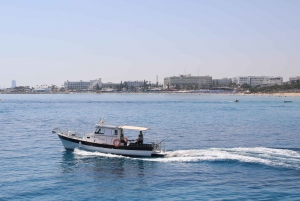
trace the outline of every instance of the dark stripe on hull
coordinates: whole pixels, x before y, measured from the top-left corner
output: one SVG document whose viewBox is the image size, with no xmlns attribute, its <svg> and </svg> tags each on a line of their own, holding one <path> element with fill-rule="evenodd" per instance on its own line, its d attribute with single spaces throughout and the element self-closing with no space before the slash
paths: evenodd
<svg viewBox="0 0 300 201">
<path fill-rule="evenodd" d="M 64 148 L 68 151 L 74 151 L 74 149 L 66 148 Z"/>
<path fill-rule="evenodd" d="M 158 154 L 151 154 L 152 157 L 164 157 L 166 155 Z"/>
<path fill-rule="evenodd" d="M 59 135 L 58 134 L 59 138 L 72 142 L 77 143 L 79 143 L 79 140 L 74 139 L 63 136 Z"/>
<path fill-rule="evenodd" d="M 59 137 L 60 138 L 71 142 L 78 143 L 81 141 L 81 144 L 93 147 L 97 147 L 114 149 L 131 150 L 148 151 L 152 151 L 153 149 L 152 145 L 150 144 L 145 144 L 141 146 L 135 144 L 127 146 L 122 146 L 116 147 L 113 145 L 100 144 L 91 142 L 83 141 L 66 137 L 64 136 L 58 135 Z"/>
</svg>

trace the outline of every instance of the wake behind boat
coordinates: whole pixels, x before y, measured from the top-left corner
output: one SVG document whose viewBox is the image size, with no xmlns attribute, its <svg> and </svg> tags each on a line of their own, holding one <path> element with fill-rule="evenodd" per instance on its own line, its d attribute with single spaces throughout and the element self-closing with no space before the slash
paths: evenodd
<svg viewBox="0 0 300 201">
<path fill-rule="evenodd" d="M 166 154 L 165 148 L 163 146 L 162 141 L 157 143 L 143 143 L 143 131 L 146 131 L 150 129 L 144 127 L 130 126 L 121 126 L 105 125 L 103 121 L 99 121 L 95 126 L 96 130 L 92 133 L 83 134 L 85 135 L 81 136 L 80 137 L 77 133 L 73 133 L 69 131 L 64 132 L 57 128 L 53 129 L 51 133 L 57 134 L 66 150 L 73 150 L 77 148 L 90 151 L 98 151 L 98 152 L 115 154 L 129 156 L 145 156 L 149 157 L 154 156 L 165 156 Z M 137 140 L 132 140 L 125 137 L 125 130 L 132 130 L 139 131 L 139 135 Z"/>
</svg>

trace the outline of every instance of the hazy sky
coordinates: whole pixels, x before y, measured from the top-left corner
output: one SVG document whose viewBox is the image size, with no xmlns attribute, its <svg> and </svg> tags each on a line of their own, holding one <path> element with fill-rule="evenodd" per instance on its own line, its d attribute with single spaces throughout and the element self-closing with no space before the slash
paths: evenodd
<svg viewBox="0 0 300 201">
<path fill-rule="evenodd" d="M 11 87 L 11 80 L 16 80 L 17 86 L 50 84 L 62 85 L 64 81 L 87 81 L 98 78 L 102 78 L 102 82 L 117 82 L 131 80 L 147 80 L 155 82 L 157 74 L 161 84 L 164 77 L 188 73 L 195 75 L 210 75 L 214 78 L 255 75 L 260 76 L 282 76 L 286 82 L 290 76 L 300 76 L 300 1 L 284 0 L 280 1 L 274 0 L 209 0 L 205 1 L 199 0 L 145 0 L 117 1 L 111 0 L 53 1 L 18 1 L 9 0 L 0 2 L 0 87 Z"/>
</svg>

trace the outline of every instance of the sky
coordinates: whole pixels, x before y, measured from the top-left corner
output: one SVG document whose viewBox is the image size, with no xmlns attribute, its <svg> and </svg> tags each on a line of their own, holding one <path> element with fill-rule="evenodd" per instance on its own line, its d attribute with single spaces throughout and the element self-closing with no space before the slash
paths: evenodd
<svg viewBox="0 0 300 201">
<path fill-rule="evenodd" d="M 242 76 L 282 76 L 284 81 L 288 81 L 289 77 L 300 76 L 300 1 L 296 0 L 206 0 L 132 0 L 128 1 L 110 0 L 91 0 L 79 1 L 75 0 L 27 1 L 4 0 L 0 2 L 0 88 L 6 88 L 11 87 L 11 81 L 16 80 L 17 86 L 55 85 L 62 86 L 65 81 L 87 81 L 101 78 L 103 83 L 110 82 L 120 83 L 122 81 L 147 80 L 155 83 L 157 75 L 159 83 L 163 83 L 163 78 L 181 74 L 204 75 L 210 75 L 214 79 L 218 78 Z"/>
</svg>

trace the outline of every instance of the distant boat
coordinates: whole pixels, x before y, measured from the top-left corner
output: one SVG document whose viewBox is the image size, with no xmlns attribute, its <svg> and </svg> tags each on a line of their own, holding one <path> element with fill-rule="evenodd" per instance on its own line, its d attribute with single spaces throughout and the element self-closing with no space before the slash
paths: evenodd
<svg viewBox="0 0 300 201">
<path fill-rule="evenodd" d="M 236 99 L 234 102 L 238 102 L 240 101 Z"/>
<path fill-rule="evenodd" d="M 284 103 L 291 103 L 293 101 L 284 101 Z"/>
</svg>

